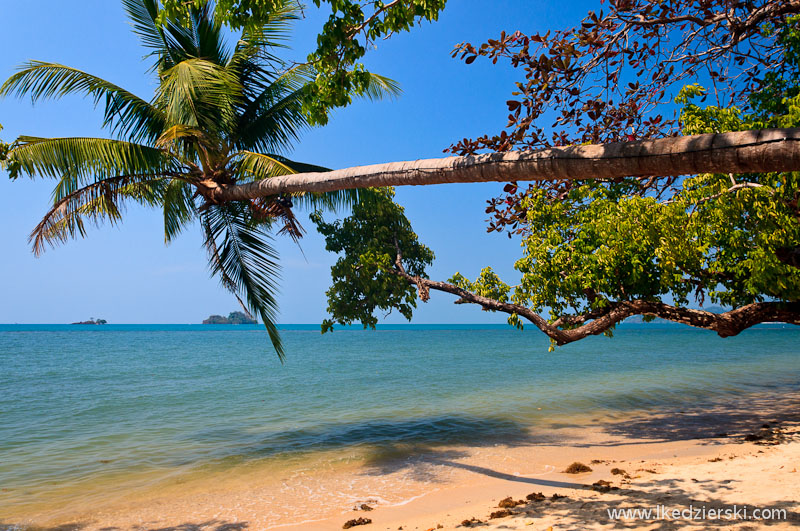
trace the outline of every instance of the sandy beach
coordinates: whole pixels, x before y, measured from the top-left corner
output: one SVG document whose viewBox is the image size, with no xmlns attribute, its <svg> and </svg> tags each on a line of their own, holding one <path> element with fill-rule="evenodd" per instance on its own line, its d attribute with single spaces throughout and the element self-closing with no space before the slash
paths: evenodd
<svg viewBox="0 0 800 531">
<path fill-rule="evenodd" d="M 66 508 L 43 518 L 0 520 L 5 529 L 33 528 L 49 530 L 228 531 L 244 529 L 327 530 L 342 529 L 349 521 L 357 530 L 506 529 L 711 529 L 795 529 L 800 523 L 800 423 L 797 414 L 798 396 L 793 394 L 778 403 L 772 398 L 749 397 L 740 404 L 663 413 L 646 412 L 592 425 L 592 419 L 576 424 L 531 430 L 501 444 L 404 447 L 365 452 L 333 471 L 309 466 L 289 474 L 269 474 L 260 466 L 242 467 L 203 480 L 182 478 L 160 488 L 93 499 L 87 506 Z M 571 474 L 565 472 L 576 461 L 592 470 Z M 616 517 L 608 511 L 630 509 L 652 513 L 618 513 Z"/>
<path fill-rule="evenodd" d="M 631 441 L 618 445 L 593 445 L 582 448 L 541 447 L 541 456 L 548 455 L 554 464 L 552 471 L 538 476 L 512 473 L 480 467 L 471 468 L 476 476 L 474 480 L 434 494 L 408 507 L 386 509 L 373 517 L 375 528 L 422 530 L 468 528 L 497 529 L 672 529 L 693 528 L 752 529 L 767 527 L 771 529 L 795 529 L 800 523 L 800 442 L 798 425 L 791 425 L 780 430 L 788 442 L 774 445 L 756 442 L 707 444 L 692 442 L 647 443 Z M 592 472 L 568 474 L 563 471 L 574 458 L 586 464 Z M 316 526 L 296 526 L 297 529 L 335 529 L 335 521 Z M 771 511 L 765 520 L 751 519 L 755 509 Z M 523 462 L 506 462 L 509 471 Z M 630 512 L 625 511 L 650 510 L 651 514 Z M 619 518 L 612 518 L 612 510 L 618 511 Z"/>
<path fill-rule="evenodd" d="M 495 465 L 473 465 L 454 459 L 451 465 L 470 472 L 470 478 L 401 507 L 379 508 L 366 514 L 353 513 L 353 518 L 370 518 L 374 523 L 359 528 L 418 530 L 479 528 L 484 529 L 542 530 L 571 529 L 675 529 L 692 528 L 753 529 L 765 527 L 772 529 L 796 529 L 800 520 L 800 424 L 772 424 L 757 431 L 769 439 L 745 442 L 741 436 L 711 439 L 652 443 L 645 440 L 618 441 L 599 438 L 587 443 L 562 446 L 544 444 L 535 450 L 516 449 L 496 458 Z M 289 527 L 293 529 L 323 530 L 342 528 L 338 519 Z M 608 510 L 652 510 L 650 515 L 631 513 L 614 520 Z M 575 461 L 588 465 L 590 472 L 571 474 L 563 472 Z M 753 518 L 755 509 L 769 510 L 769 517 L 763 520 Z M 518 471 L 530 471 L 533 463 L 543 471 L 532 474 Z M 587 439 L 601 436 L 595 431 Z"/>
</svg>

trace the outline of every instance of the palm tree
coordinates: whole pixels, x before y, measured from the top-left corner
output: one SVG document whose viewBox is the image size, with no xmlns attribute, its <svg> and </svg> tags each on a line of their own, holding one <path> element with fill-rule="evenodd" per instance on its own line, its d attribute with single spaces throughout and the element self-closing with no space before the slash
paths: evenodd
<svg viewBox="0 0 800 531">
<path fill-rule="evenodd" d="M 75 236 L 84 236 L 87 223 L 120 222 L 125 201 L 163 208 L 166 243 L 176 237 L 186 226 L 199 219 L 213 274 L 235 295 L 244 309 L 258 313 L 281 360 L 284 353 L 275 323 L 278 258 L 272 243 L 274 232 L 298 239 L 303 233 L 293 213 L 293 205 L 315 208 L 334 208 L 358 200 L 356 192 L 300 193 L 233 202 L 218 201 L 218 195 L 227 187 L 298 172 L 325 171 L 322 167 L 292 161 L 282 156 L 309 124 L 302 108 L 307 83 L 315 74 L 310 66 L 289 67 L 275 55 L 300 9 L 294 0 L 282 0 L 270 19 L 256 27 L 247 27 L 233 46 L 227 45 L 210 3 L 192 11 L 186 20 L 171 19 L 158 24 L 159 6 L 158 0 L 122 0 L 135 32 L 149 51 L 158 85 L 150 102 L 106 80 L 60 64 L 30 61 L 0 87 L 0 95 L 30 96 L 34 101 L 74 94 L 89 95 L 104 106 L 104 126 L 109 128 L 114 138 L 51 138 L 19 137 L 5 155 L 3 165 L 13 178 L 22 175 L 56 178 L 53 205 L 29 236 L 35 253 Z M 393 81 L 371 74 L 369 89 L 358 95 L 373 98 L 398 92 Z"/>
</svg>

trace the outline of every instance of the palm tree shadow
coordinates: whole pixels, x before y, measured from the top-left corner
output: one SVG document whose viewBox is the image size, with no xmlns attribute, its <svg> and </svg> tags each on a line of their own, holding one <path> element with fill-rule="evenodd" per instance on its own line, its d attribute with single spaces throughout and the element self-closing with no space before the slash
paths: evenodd
<svg viewBox="0 0 800 531">
<path fill-rule="evenodd" d="M 315 427 L 253 434 L 234 428 L 208 430 L 190 435 L 189 440 L 206 443 L 215 442 L 222 448 L 212 458 L 237 457 L 245 459 L 259 459 L 295 453 L 313 452 L 358 446 L 371 448 L 370 462 L 380 462 L 406 457 L 445 446 L 466 445 L 473 447 L 492 446 L 498 444 L 511 447 L 554 442 L 557 438 L 545 432 L 535 433 L 527 426 L 508 419 L 457 415 L 440 416 L 397 420 L 381 419 L 352 423 L 329 423 Z"/>
</svg>

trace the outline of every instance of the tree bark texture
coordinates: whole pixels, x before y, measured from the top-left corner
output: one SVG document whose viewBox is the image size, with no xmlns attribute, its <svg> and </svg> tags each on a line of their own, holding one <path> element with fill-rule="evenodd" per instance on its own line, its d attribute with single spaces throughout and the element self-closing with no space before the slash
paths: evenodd
<svg viewBox="0 0 800 531">
<path fill-rule="evenodd" d="M 357 188 L 454 183 L 602 179 L 613 179 L 634 176 L 673 176 L 703 173 L 734 173 L 800 171 L 800 128 L 786 128 L 674 137 L 651 140 L 553 148 L 535 151 L 518 151 L 378 164 L 316 173 L 302 173 L 275 177 L 245 184 L 223 186 L 212 198 L 217 202 L 239 201 L 286 193 L 309 192 L 327 192 Z"/>
</svg>

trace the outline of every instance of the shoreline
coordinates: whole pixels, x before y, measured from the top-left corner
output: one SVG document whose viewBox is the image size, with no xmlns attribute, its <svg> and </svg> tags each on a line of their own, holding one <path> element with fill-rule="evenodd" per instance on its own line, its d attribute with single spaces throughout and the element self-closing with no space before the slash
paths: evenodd
<svg viewBox="0 0 800 531">
<path fill-rule="evenodd" d="M 471 446 L 410 444 L 381 449 L 355 448 L 336 455 L 321 455 L 296 470 L 268 471 L 255 462 L 195 481 L 180 476 L 168 485 L 141 493 L 115 493 L 117 501 L 74 509 L 42 518 L 0 517 L 0 529 L 83 530 L 231 531 L 240 529 L 323 530 L 341 529 L 348 520 L 368 517 L 373 523 L 353 528 L 360 530 L 420 530 L 477 527 L 485 529 L 555 529 L 633 527 L 677 528 L 698 522 L 652 522 L 609 522 L 602 512 L 617 503 L 629 508 L 646 508 L 647 503 L 680 507 L 695 499 L 715 508 L 725 503 L 786 509 L 789 521 L 769 522 L 772 529 L 793 528 L 800 519 L 800 407 L 800 391 L 786 394 L 749 396 L 733 402 L 678 411 L 642 411 L 605 421 L 588 414 L 584 424 L 534 428 L 517 439 Z M 489 519 L 501 499 L 525 500 L 525 496 L 541 492 L 546 499 L 510 508 L 511 516 Z M 744 441 L 745 435 L 757 433 L 765 423 L 780 430 L 780 445 Z M 575 461 L 590 465 L 592 472 L 573 475 L 562 472 Z M 705 524 L 735 529 L 764 523 L 723 521 Z M 621 490 L 596 492 L 591 485 L 601 480 Z M 610 472 L 614 467 L 626 470 L 628 477 Z M 474 518 L 482 523 L 464 527 L 462 523 Z M 365 504 L 373 510 L 353 510 Z M 331 459 L 340 461 L 340 466 L 331 466 Z M 566 498 L 552 500 L 553 493 Z"/>
</svg>

